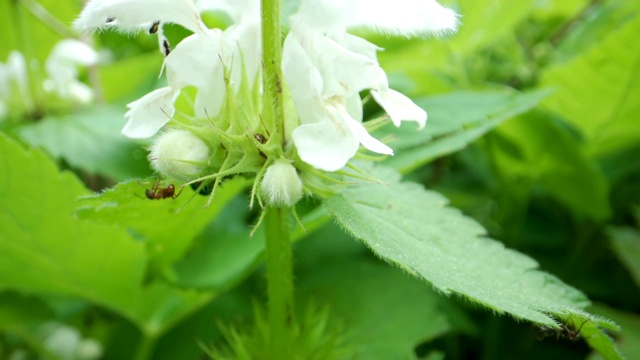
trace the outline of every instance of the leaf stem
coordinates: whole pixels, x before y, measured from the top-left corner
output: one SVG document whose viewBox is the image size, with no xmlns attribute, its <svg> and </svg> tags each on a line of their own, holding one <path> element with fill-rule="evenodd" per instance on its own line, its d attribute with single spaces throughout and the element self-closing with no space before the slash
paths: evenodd
<svg viewBox="0 0 640 360">
<path fill-rule="evenodd" d="M 289 208 L 266 208 L 266 256 L 267 260 L 268 316 L 270 330 L 269 345 L 269 359 L 288 359 L 292 358 L 290 333 L 289 328 L 293 321 L 293 286 L 292 255 L 288 222 Z"/>
</svg>

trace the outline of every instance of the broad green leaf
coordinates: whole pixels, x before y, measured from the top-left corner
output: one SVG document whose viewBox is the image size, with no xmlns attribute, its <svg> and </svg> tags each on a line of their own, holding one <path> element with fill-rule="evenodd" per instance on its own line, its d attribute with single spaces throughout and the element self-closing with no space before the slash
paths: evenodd
<svg viewBox="0 0 640 360">
<path fill-rule="evenodd" d="M 466 317 L 447 300 L 432 290 L 398 270 L 387 266 L 363 252 L 363 246 L 355 243 L 334 226 L 326 226 L 296 248 L 298 254 L 296 282 L 299 296 L 307 302 L 315 303 L 320 307 L 328 306 L 331 318 L 336 327 L 343 327 L 345 348 L 356 359 L 415 359 L 414 348 L 422 343 L 431 341 L 447 333 L 460 331 L 473 332 L 474 328 Z"/>
<path fill-rule="evenodd" d="M 119 312 L 130 307 L 135 300 L 134 296 L 142 280 L 146 258 L 141 244 L 134 242 L 124 230 L 76 219 L 72 214 L 77 197 L 88 194 L 83 185 L 69 172 L 59 173 L 54 164 L 38 151 L 26 151 L 5 136 L 0 134 L 0 151 L 3 155 L 0 161 L 0 248 L 0 288 L 7 288 L 27 292 L 45 293 L 50 292 L 78 296 Z"/>
<path fill-rule="evenodd" d="M 606 219 L 610 215 L 609 194 L 609 184 L 603 172 L 595 161 L 587 155 L 582 145 L 568 130 L 543 113 L 533 112 L 506 124 L 497 131 L 498 140 L 493 143 L 497 151 L 493 152 L 492 156 L 506 182 L 519 183 L 523 180 L 538 185 L 542 185 L 547 192 L 571 209 L 574 214 L 600 220 Z"/>
<path fill-rule="evenodd" d="M 64 159 L 72 166 L 90 173 L 96 173 L 108 176 L 116 180 L 123 180 L 135 177 L 142 177 L 149 176 L 150 172 L 145 152 L 139 143 L 125 138 L 119 131 L 124 125 L 123 109 L 117 106 L 93 108 L 85 112 L 62 116 L 48 117 L 39 122 L 21 127 L 18 131 L 19 137 L 33 147 L 41 147 L 57 159 Z"/>
<path fill-rule="evenodd" d="M 555 325 L 548 314 L 577 309 L 587 305 L 588 301 L 580 292 L 564 284 L 553 276 L 537 270 L 537 262 L 523 254 L 507 249 L 500 243 L 486 237 L 486 232 L 478 223 L 464 216 L 457 210 L 446 207 L 448 201 L 437 193 L 426 190 L 416 184 L 386 180 L 389 185 L 362 184 L 351 188 L 328 199 L 325 204 L 331 215 L 350 233 L 361 240 L 379 256 L 395 264 L 411 274 L 424 279 L 445 294 L 459 294 L 472 301 L 488 307 L 495 311 L 542 324 Z"/>
<path fill-rule="evenodd" d="M 472 302 L 486 307 L 498 313 L 506 313 L 517 318 L 552 327 L 558 327 L 556 320 L 574 316 L 585 316 L 581 309 L 589 304 L 583 294 L 551 275 L 537 269 L 537 262 L 523 254 L 505 248 L 501 243 L 486 237 L 486 231 L 477 223 L 454 209 L 446 207 L 447 200 L 435 192 L 427 191 L 417 184 L 405 183 L 385 179 L 389 185 L 362 184 L 349 189 L 328 199 L 325 204 L 330 213 L 344 229 L 365 243 L 377 256 L 398 266 L 407 272 L 428 282 L 437 290 L 447 294 L 457 294 Z"/>
<path fill-rule="evenodd" d="M 10 289 L 31 293 L 52 293 L 79 297 L 118 313 L 131 321 L 147 334 L 156 335 L 166 330 L 169 326 L 210 300 L 214 294 L 177 290 L 162 284 L 143 285 L 144 275 L 147 260 L 142 243 L 134 241 L 123 227 L 78 219 L 73 214 L 78 196 L 86 195 L 87 191 L 73 175 L 67 172 L 59 173 L 54 164 L 38 151 L 26 151 L 4 135 L 0 135 L 0 152 L 6 155 L 0 159 L 0 245 L 0 289 Z"/>
<path fill-rule="evenodd" d="M 415 102 L 429 112 L 429 121 L 425 129 L 418 131 L 412 125 L 405 125 L 398 129 L 392 126 L 388 126 L 381 130 L 380 134 L 391 133 L 399 139 L 389 145 L 394 149 L 395 155 L 387 159 L 385 164 L 404 173 L 409 172 L 423 165 L 436 158 L 461 150 L 471 142 L 480 137 L 503 122 L 534 107 L 536 103 L 549 94 L 545 90 L 522 94 L 498 92 L 456 93 L 428 98 L 419 99 Z"/>
<path fill-rule="evenodd" d="M 581 132 L 586 139 L 589 152 L 599 155 L 622 150 L 640 141 L 640 127 L 637 122 L 640 115 L 640 44 L 637 40 L 637 35 L 640 30 L 640 15 L 633 20 L 628 22 L 595 47 L 568 63 L 549 68 L 543 75 L 542 82 L 544 86 L 556 86 L 558 91 L 544 102 L 545 106 L 561 115 Z"/>
<path fill-rule="evenodd" d="M 236 178 L 224 182 L 216 191 L 214 199 L 210 207 L 205 210 L 205 205 L 209 197 L 196 194 L 188 185 L 176 199 L 169 198 L 158 200 L 150 200 L 145 197 L 145 189 L 151 189 L 154 185 L 154 180 L 148 180 L 144 182 L 131 181 L 117 185 L 114 189 L 108 190 L 101 194 L 80 199 L 77 213 L 81 218 L 90 219 L 96 222 L 116 226 L 127 230 L 140 240 L 146 243 L 148 251 L 156 265 L 163 269 L 182 257 L 197 236 L 207 225 L 211 221 L 217 217 L 225 206 L 249 184 L 248 180 L 241 178 Z M 159 187 L 169 186 L 167 182 L 162 182 Z M 179 185 L 175 184 L 177 193 L 181 191 Z"/>
<path fill-rule="evenodd" d="M 622 263 L 627 269 L 638 287 L 640 287 L 640 233 L 638 230 L 628 227 L 610 227 L 607 232 L 611 241 L 612 247 L 615 253 Z"/>
</svg>

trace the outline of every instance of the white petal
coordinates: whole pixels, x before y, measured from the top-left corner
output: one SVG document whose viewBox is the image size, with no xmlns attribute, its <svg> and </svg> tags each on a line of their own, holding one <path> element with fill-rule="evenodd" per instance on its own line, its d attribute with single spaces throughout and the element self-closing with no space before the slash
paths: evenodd
<svg viewBox="0 0 640 360">
<path fill-rule="evenodd" d="M 147 138 L 153 136 L 160 128 L 166 124 L 175 113 L 175 109 L 173 104 L 179 92 L 169 87 L 165 87 L 156 90 L 127 105 L 130 109 L 125 115 L 129 120 L 121 132 L 126 136 L 132 138 Z"/>
<path fill-rule="evenodd" d="M 426 125 L 427 117 L 427 112 L 415 104 L 411 99 L 400 93 L 392 89 L 385 89 L 387 90 L 380 91 L 372 90 L 371 93 L 376 102 L 385 110 L 395 125 L 399 127 L 401 121 L 413 121 L 418 123 L 419 129 L 421 129 Z"/>
<path fill-rule="evenodd" d="M 335 41 L 315 30 L 300 26 L 292 28 L 291 32 L 297 34 L 304 49 L 313 65 L 321 74 L 323 83 L 322 91 L 323 97 L 340 96 L 347 96 L 365 89 L 383 87 L 387 86 L 386 74 L 375 60 L 347 49 Z"/>
<path fill-rule="evenodd" d="M 297 127 L 293 132 L 292 137 L 300 158 L 307 163 L 319 169 L 327 171 L 335 171 L 341 168 L 354 156 L 358 149 L 359 145 L 357 136 L 345 122 L 341 115 L 334 110 L 328 113 L 325 121 L 313 124 L 304 124 Z"/>
<path fill-rule="evenodd" d="M 408 36 L 449 33 L 455 31 L 459 22 L 456 14 L 453 10 L 443 7 L 434 0 L 352 0 L 356 5 L 356 9 L 350 18 L 349 27 L 364 26 L 385 33 L 397 35 Z"/>
<path fill-rule="evenodd" d="M 335 107 L 333 111 L 339 114 L 344 124 L 350 128 L 352 132 L 356 137 L 358 142 L 371 151 L 382 154 L 393 155 L 393 150 L 383 143 L 373 137 L 367 132 L 362 123 L 351 118 L 345 109 L 341 107 Z M 330 104 L 329 109 L 334 108 Z"/>
<path fill-rule="evenodd" d="M 124 31 L 134 31 L 150 25 L 154 22 L 159 20 L 163 22 L 176 23 L 194 32 L 199 32 L 206 29 L 192 0 L 90 0 L 74 23 L 75 27 L 80 30 L 97 30 L 109 27 L 115 27 Z"/>
<path fill-rule="evenodd" d="M 213 29 L 201 34 L 194 34 L 181 41 L 171 53 L 165 58 L 165 66 L 167 70 L 167 78 L 169 85 L 175 88 L 181 88 L 187 86 L 194 86 L 199 90 L 196 99 L 196 115 L 202 117 L 207 115 L 216 116 L 220 110 L 226 94 L 226 85 L 224 81 L 224 76 L 222 44 L 222 34 L 221 30 Z"/>
<path fill-rule="evenodd" d="M 231 75 L 232 83 L 239 85 L 245 75 L 251 83 L 253 83 L 260 67 L 262 62 L 261 51 L 261 25 L 258 18 L 256 21 L 247 21 L 238 23 L 231 26 L 224 31 L 223 35 L 225 58 L 232 63 L 224 65 L 231 69 Z"/>
<path fill-rule="evenodd" d="M 298 114 L 303 124 L 308 123 L 313 123 L 321 121 L 325 115 L 324 105 L 322 99 L 322 79 L 321 75 L 314 65 L 306 52 L 302 47 L 300 42 L 305 39 L 299 39 L 295 33 L 289 33 L 284 43 L 283 50 L 282 71 Z"/>
</svg>

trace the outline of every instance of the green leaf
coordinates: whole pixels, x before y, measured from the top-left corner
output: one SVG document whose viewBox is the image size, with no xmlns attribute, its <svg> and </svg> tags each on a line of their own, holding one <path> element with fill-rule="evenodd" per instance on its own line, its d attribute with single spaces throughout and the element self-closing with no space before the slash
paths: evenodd
<svg viewBox="0 0 640 360">
<path fill-rule="evenodd" d="M 0 264 L 0 287 L 23 291 L 40 293 L 51 292 L 78 296 L 119 312 L 131 307 L 143 276 L 146 259 L 141 244 L 133 242 L 124 230 L 76 219 L 72 214 L 77 197 L 88 193 L 83 186 L 70 172 L 59 173 L 54 164 L 38 151 L 26 151 L 4 135 L 0 133 L 0 152 L 4 154 L 0 160 L 0 220 L 0 253 L 2 257 Z"/>
<path fill-rule="evenodd" d="M 418 99 L 416 103 L 429 112 L 429 121 L 425 129 L 421 131 L 416 131 L 415 127 L 405 125 L 398 129 L 392 126 L 388 126 L 381 130 L 377 137 L 390 133 L 398 137 L 398 140 L 390 144 L 394 151 L 395 155 L 387 159 L 385 164 L 404 173 L 409 172 L 437 158 L 460 150 L 476 139 L 482 136 L 503 122 L 534 107 L 540 100 L 547 96 L 550 92 L 543 90 L 527 93 L 483 92 L 462 92 L 427 98 Z"/>
<path fill-rule="evenodd" d="M 298 255 L 296 274 L 297 291 L 305 303 L 316 303 L 319 307 L 328 306 L 335 327 L 344 327 L 344 348 L 356 359 L 415 359 L 414 348 L 422 343 L 431 341 L 447 333 L 460 331 L 471 332 L 475 330 L 464 314 L 453 306 L 449 300 L 398 270 L 389 267 L 365 253 L 362 245 L 356 244 L 335 226 L 326 226 L 296 248 Z"/>
<path fill-rule="evenodd" d="M 176 199 L 149 200 L 145 196 L 145 189 L 151 189 L 154 185 L 155 180 L 151 179 L 144 182 L 132 181 L 119 184 L 114 188 L 106 191 L 101 194 L 81 199 L 78 203 L 79 207 L 77 213 L 82 218 L 105 224 L 113 225 L 127 230 L 140 240 L 146 243 L 148 251 L 156 265 L 161 268 L 168 266 L 183 256 L 199 233 L 214 219 L 220 214 L 221 210 L 249 184 L 248 180 L 239 177 L 225 181 L 216 191 L 214 200 L 208 209 L 203 208 L 208 200 L 208 196 L 202 196 L 192 191 L 188 185 Z M 167 183 L 161 183 L 161 187 L 167 186 Z M 177 187 L 176 192 L 182 191 Z"/>
<path fill-rule="evenodd" d="M 568 63 L 549 68 L 543 75 L 542 80 L 543 86 L 556 86 L 558 91 L 544 102 L 547 107 L 561 115 L 581 132 L 588 142 L 589 152 L 599 155 L 622 150 L 637 143 L 640 139 L 640 128 L 637 123 L 640 113 L 640 72 L 640 44 L 637 40 L 637 35 L 640 30 L 640 15 L 611 34 L 597 46 Z"/>
<path fill-rule="evenodd" d="M 557 328 L 556 319 L 567 320 L 575 316 L 589 317 L 579 309 L 587 306 L 589 302 L 581 293 L 550 274 L 537 270 L 537 262 L 523 254 L 505 248 L 501 243 L 486 237 L 486 231 L 475 221 L 462 215 L 459 211 L 446 207 L 447 200 L 435 192 L 427 191 L 417 184 L 400 183 L 391 179 L 385 179 L 389 185 L 362 184 L 351 188 L 328 199 L 325 204 L 329 212 L 345 230 L 364 242 L 376 255 L 400 267 L 408 273 L 427 281 L 437 290 L 445 294 L 457 294 L 472 302 L 489 308 L 498 313 L 506 313 L 514 317 Z M 587 327 L 589 332 L 599 331 L 593 321 Z"/>
<path fill-rule="evenodd" d="M 123 110 L 118 106 L 94 108 L 85 112 L 56 117 L 48 117 L 37 123 L 24 126 L 18 130 L 18 134 L 21 139 L 34 147 L 41 147 L 57 159 L 64 159 L 72 166 L 91 173 L 96 173 L 109 176 L 116 180 L 122 180 L 138 177 L 148 176 L 150 172 L 145 153 L 141 148 L 140 144 L 126 138 L 119 131 L 124 125 Z"/>
<path fill-rule="evenodd" d="M 446 207 L 448 201 L 437 193 L 425 190 L 417 184 L 392 182 L 387 186 L 364 184 L 349 189 L 328 199 L 325 204 L 331 215 L 350 233 L 361 240 L 382 258 L 399 266 L 410 274 L 427 280 L 438 290 L 446 294 L 455 293 L 500 313 L 508 313 L 519 318 L 553 326 L 554 322 L 547 314 L 573 310 L 587 305 L 588 301 L 580 292 L 564 284 L 554 277 L 536 269 L 538 264 L 527 256 L 505 248 L 501 243 L 486 237 L 486 232 L 478 223 L 464 216 L 457 210 Z"/>
<path fill-rule="evenodd" d="M 621 262 L 627 269 L 638 287 L 640 287 L 640 233 L 638 230 L 628 227 L 611 227 L 606 231 L 609 237 L 614 251 Z"/>
</svg>

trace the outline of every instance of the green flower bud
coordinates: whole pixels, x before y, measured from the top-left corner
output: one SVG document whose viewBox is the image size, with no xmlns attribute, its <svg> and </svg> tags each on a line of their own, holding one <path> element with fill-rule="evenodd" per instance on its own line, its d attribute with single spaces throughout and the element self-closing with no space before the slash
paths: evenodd
<svg viewBox="0 0 640 360">
<path fill-rule="evenodd" d="M 278 160 L 266 170 L 265 174 L 260 184 L 262 195 L 269 206 L 278 207 L 291 207 L 303 196 L 303 189 L 302 182 L 299 177 L 294 166 L 287 160 L 281 159 Z"/>
<path fill-rule="evenodd" d="M 208 163 L 209 155 L 209 148 L 200 138 L 188 131 L 184 130 L 170 130 L 165 132 L 156 138 L 150 149 L 149 159 L 152 166 L 158 173 L 165 177 L 186 181 L 190 180 L 198 176 L 203 170 Z"/>
</svg>

